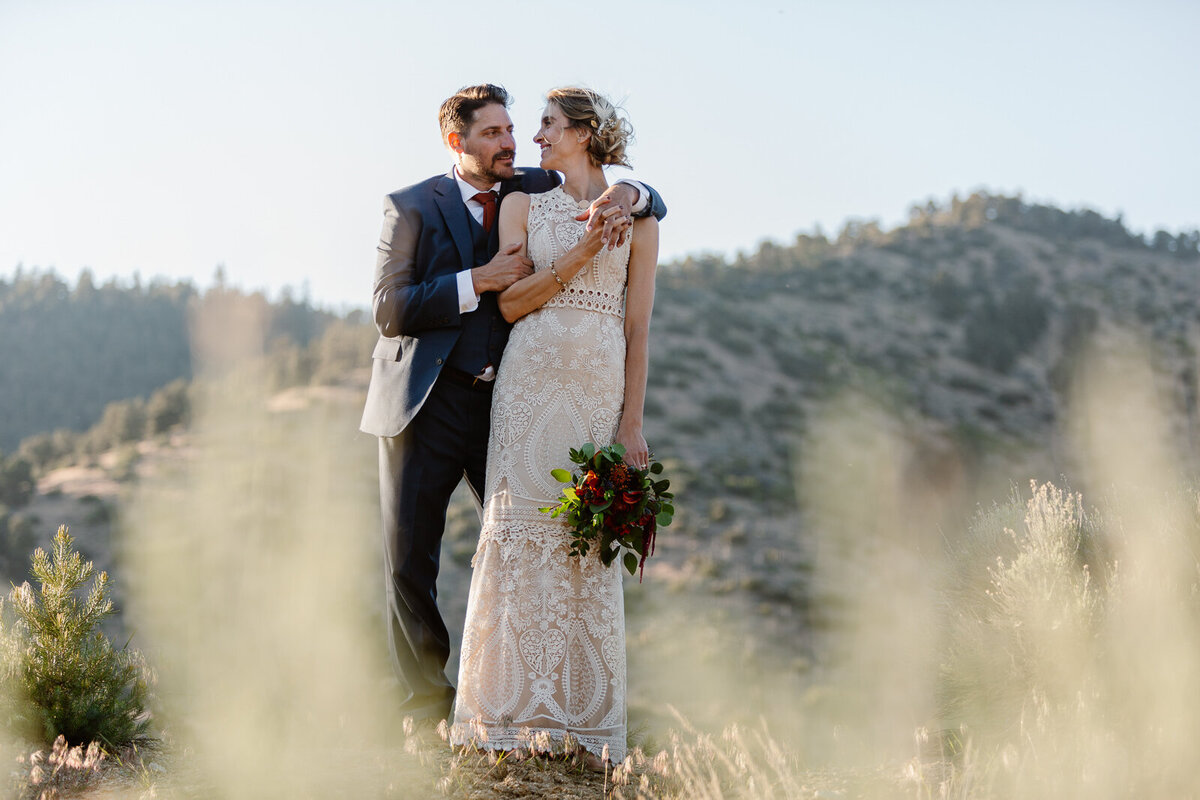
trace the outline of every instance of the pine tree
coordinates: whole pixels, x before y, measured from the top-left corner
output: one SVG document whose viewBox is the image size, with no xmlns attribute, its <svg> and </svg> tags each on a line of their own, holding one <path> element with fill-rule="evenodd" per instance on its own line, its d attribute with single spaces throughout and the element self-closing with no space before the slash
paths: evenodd
<svg viewBox="0 0 1200 800">
<path fill-rule="evenodd" d="M 138 651 L 116 650 L 98 626 L 115 611 L 108 593 L 108 575 L 103 571 L 93 577 L 95 567 L 75 550 L 66 526 L 61 526 L 53 540 L 52 554 L 39 547 L 32 556 L 32 573 L 41 586 L 36 594 L 28 582 L 13 588 L 9 598 L 19 620 L 10 633 L 20 643 L 16 676 L 31 713 L 27 717 L 29 733 L 51 743 L 60 733 L 72 744 L 85 744 L 95 741 L 112 750 L 146 737 L 148 722 L 144 660 Z M 91 580 L 85 601 L 77 593 Z"/>
</svg>

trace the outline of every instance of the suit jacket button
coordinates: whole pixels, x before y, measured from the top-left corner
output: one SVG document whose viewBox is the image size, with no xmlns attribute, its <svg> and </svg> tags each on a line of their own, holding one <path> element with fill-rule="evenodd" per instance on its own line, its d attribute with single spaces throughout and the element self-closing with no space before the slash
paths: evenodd
<svg viewBox="0 0 1200 800">
<path fill-rule="evenodd" d="M 436 365 L 442 365 L 443 363 L 443 359 L 441 358 L 436 359 Z"/>
</svg>

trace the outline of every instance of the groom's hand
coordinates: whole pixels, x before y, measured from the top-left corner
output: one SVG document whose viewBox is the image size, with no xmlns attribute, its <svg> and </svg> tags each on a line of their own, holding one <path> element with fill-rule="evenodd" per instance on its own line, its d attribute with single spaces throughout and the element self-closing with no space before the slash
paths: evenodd
<svg viewBox="0 0 1200 800">
<path fill-rule="evenodd" d="M 518 280 L 533 274 L 533 264 L 530 259 L 520 254 L 523 244 L 515 243 L 505 247 L 485 265 L 472 269 L 471 276 L 474 290 L 477 295 L 490 291 L 499 292 L 506 289 Z"/>
<path fill-rule="evenodd" d="M 610 187 L 583 212 L 575 218 L 580 221 L 589 220 L 586 229 L 590 231 L 597 227 L 602 228 L 601 240 L 610 250 L 620 246 L 625 241 L 626 233 L 632 224 L 632 209 L 638 198 L 638 191 L 628 184 L 618 183 Z"/>
</svg>

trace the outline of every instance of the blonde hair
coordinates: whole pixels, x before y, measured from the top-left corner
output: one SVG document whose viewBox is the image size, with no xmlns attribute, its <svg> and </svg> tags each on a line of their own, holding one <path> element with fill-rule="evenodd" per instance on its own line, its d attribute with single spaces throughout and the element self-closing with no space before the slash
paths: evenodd
<svg viewBox="0 0 1200 800">
<path fill-rule="evenodd" d="M 568 127 L 585 130 L 591 134 L 588 144 L 588 154 L 592 163 L 597 166 L 610 165 L 631 166 L 625 154 L 626 147 L 633 139 L 633 130 L 627 119 L 620 114 L 620 110 L 605 97 L 589 89 L 578 87 L 555 88 L 546 94 L 546 100 L 555 104 L 569 121 Z"/>
</svg>

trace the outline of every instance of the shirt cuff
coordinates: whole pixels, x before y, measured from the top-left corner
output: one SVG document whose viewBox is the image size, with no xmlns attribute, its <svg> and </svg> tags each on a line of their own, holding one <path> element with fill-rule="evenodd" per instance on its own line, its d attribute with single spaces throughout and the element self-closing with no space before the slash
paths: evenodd
<svg viewBox="0 0 1200 800">
<path fill-rule="evenodd" d="M 457 281 L 459 304 L 459 311 L 464 314 L 471 312 L 477 309 L 479 304 L 479 297 L 475 294 L 470 270 L 464 270 L 457 273 Z"/>
<path fill-rule="evenodd" d="M 624 183 L 629 185 L 637 190 L 639 195 L 630 212 L 635 216 L 645 211 L 648 205 L 649 199 L 649 194 L 645 187 L 641 182 L 630 179 L 621 179 L 616 183 Z"/>
</svg>

